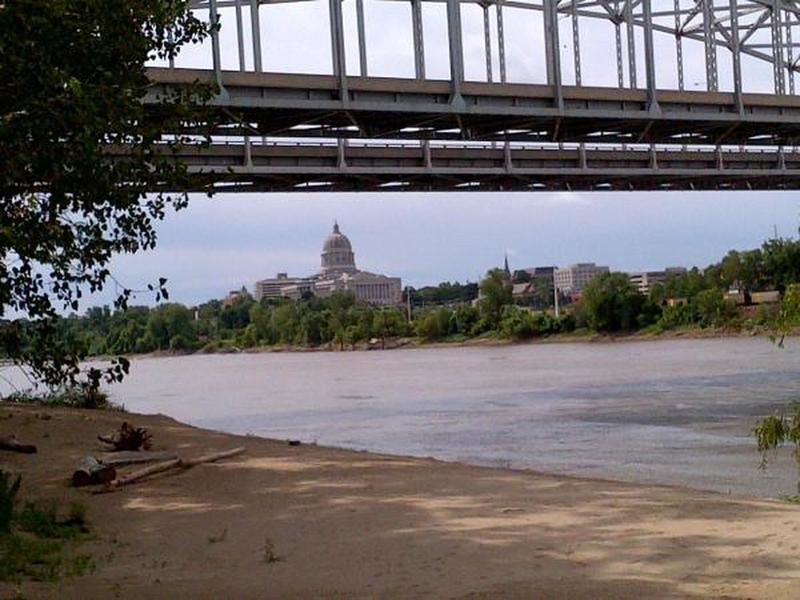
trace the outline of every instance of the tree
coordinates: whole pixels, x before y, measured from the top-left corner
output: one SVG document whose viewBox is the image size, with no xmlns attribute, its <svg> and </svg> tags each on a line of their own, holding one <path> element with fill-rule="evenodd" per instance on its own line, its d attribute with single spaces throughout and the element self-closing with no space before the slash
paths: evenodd
<svg viewBox="0 0 800 600">
<path fill-rule="evenodd" d="M 638 324 L 638 318 L 644 303 L 644 299 L 632 285 L 628 276 L 623 273 L 605 273 L 591 280 L 584 289 L 581 302 L 585 311 L 587 322 L 590 328 L 603 332 L 626 331 L 635 329 Z"/>
<path fill-rule="evenodd" d="M 693 301 L 696 311 L 699 324 L 704 327 L 723 325 L 736 316 L 736 308 L 734 303 L 725 299 L 722 289 L 716 288 L 710 288 L 697 294 Z"/>
<path fill-rule="evenodd" d="M 491 328 L 497 328 L 500 324 L 505 306 L 512 304 L 512 285 L 505 273 L 499 269 L 495 269 L 488 272 L 486 277 L 481 281 L 479 307 L 482 317 Z"/>
<path fill-rule="evenodd" d="M 800 283 L 800 240 L 778 238 L 766 241 L 762 246 L 761 254 L 762 258 L 761 268 L 763 272 L 764 285 L 769 288 L 778 290 L 782 292 L 793 284 Z"/>
<path fill-rule="evenodd" d="M 150 313 L 146 330 L 146 339 L 153 345 L 154 349 L 163 350 L 169 349 L 176 350 L 185 350 L 191 348 L 196 341 L 196 333 L 193 326 L 192 312 L 183 305 L 175 303 L 161 305 Z"/>
<path fill-rule="evenodd" d="M 112 277 L 108 265 L 113 255 L 151 249 L 157 244 L 154 225 L 169 210 L 186 206 L 189 183 L 186 169 L 169 154 L 187 139 L 177 137 L 164 144 L 163 134 L 179 131 L 182 125 L 206 126 L 209 117 L 201 106 L 212 90 L 195 84 L 149 108 L 142 100 L 149 86 L 144 64 L 150 59 L 174 57 L 184 45 L 202 41 L 210 28 L 192 15 L 185 0 L 128 0 L 120 3 L 103 0 L 17 0 L 0 4 L 0 228 L 0 317 L 0 353 L 17 363 L 27 365 L 49 385 L 78 382 L 81 347 L 56 338 L 59 311 L 77 310 L 82 293 L 102 290 Z M 104 373 L 109 380 L 120 379 L 127 370 L 127 362 L 121 358 Z M 117 308 L 124 308 L 133 291 L 124 286 L 116 301 Z M 149 288 L 165 298 L 164 279 Z M 88 380 L 99 383 L 101 374 L 95 367 Z M 124 154 L 112 159 L 113 149 L 122 149 Z"/>
<path fill-rule="evenodd" d="M 796 404 L 790 407 L 789 414 L 781 413 L 770 415 L 760 420 L 754 430 L 758 448 L 762 455 L 762 467 L 766 467 L 768 451 L 777 449 L 787 443 L 795 444 L 795 457 L 800 469 L 800 404 Z M 786 336 L 796 327 L 800 325 L 800 284 L 794 284 L 788 287 L 784 296 L 778 316 L 773 326 L 773 341 L 782 347 Z"/>
</svg>

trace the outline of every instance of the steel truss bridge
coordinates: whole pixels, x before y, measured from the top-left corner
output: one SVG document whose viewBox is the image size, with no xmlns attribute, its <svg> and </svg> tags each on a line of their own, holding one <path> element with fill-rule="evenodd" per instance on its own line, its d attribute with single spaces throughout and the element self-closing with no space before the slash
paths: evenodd
<svg viewBox="0 0 800 600">
<path fill-rule="evenodd" d="M 795 81 L 800 69 L 800 0 L 328 0 L 331 72 L 318 74 L 265 72 L 261 24 L 275 4 L 303 0 L 205 0 L 192 2 L 193 9 L 221 26 L 211 36 L 207 69 L 181 69 L 173 63 L 148 70 L 152 85 L 145 102 L 156 102 L 178 85 L 199 80 L 217 84 L 219 93 L 213 101 L 221 122 L 208 147 L 185 145 L 179 153 L 200 186 L 214 185 L 219 191 L 580 190 L 793 189 L 800 187 L 800 102 Z M 364 2 L 407 2 L 412 38 L 413 78 L 371 77 Z M 545 58 L 542 82 L 513 82 L 508 74 L 504 19 L 519 10 L 532 12 L 542 23 L 525 48 Z M 423 3 L 438 3 L 446 12 L 449 79 L 427 78 Z M 602 87 L 585 85 L 581 59 L 601 50 L 582 40 L 601 20 L 612 33 L 609 67 L 616 84 Z M 463 6 L 482 10 L 486 76 L 480 81 L 465 78 Z M 343 2 L 355 2 L 355 42 L 347 45 Z M 747 84 L 756 68 L 771 85 L 771 92 L 752 93 Z M 699 67 L 705 73 L 705 89 L 688 89 L 687 69 Z M 358 70 L 348 71 L 345 47 L 358 49 Z M 222 51 L 235 47 L 238 64 L 222 66 Z M 672 73 L 670 86 L 658 81 L 666 65 Z M 665 40 L 671 45 L 668 65 L 662 51 Z"/>
</svg>

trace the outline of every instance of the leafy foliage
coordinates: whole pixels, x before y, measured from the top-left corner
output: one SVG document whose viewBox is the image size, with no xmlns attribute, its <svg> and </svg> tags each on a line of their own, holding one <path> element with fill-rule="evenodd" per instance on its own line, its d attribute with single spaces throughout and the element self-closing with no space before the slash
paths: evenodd
<svg viewBox="0 0 800 600">
<path fill-rule="evenodd" d="M 486 276 L 480 284 L 480 292 L 479 305 L 482 319 L 484 319 L 488 328 L 496 329 L 499 325 L 502 318 L 504 307 L 512 304 L 512 285 L 505 272 L 499 269 L 495 269 L 488 272 Z"/>
<path fill-rule="evenodd" d="M 77 381 L 83 349 L 59 330 L 58 311 L 77 309 L 83 293 L 99 291 L 113 279 L 108 265 L 113 255 L 151 249 L 157 242 L 154 224 L 170 210 L 185 207 L 190 183 L 185 168 L 169 156 L 186 138 L 163 138 L 187 123 L 205 127 L 209 117 L 198 107 L 213 91 L 195 84 L 164 99 L 156 107 L 142 102 L 150 84 L 144 66 L 149 59 L 174 57 L 182 46 L 203 40 L 209 27 L 191 15 L 185 0 L 134 0 L 113 3 L 106 0 L 20 0 L 0 4 L 0 173 L 0 318 L 0 351 L 6 357 L 28 366 L 50 385 Z M 102 373 L 93 368 L 87 381 L 120 380 L 127 371 L 127 363 L 119 361 Z M 123 286 L 116 303 L 123 309 L 133 291 Z M 164 297 L 164 279 L 149 288 Z M 174 195 L 162 190 L 180 190 Z"/>
<path fill-rule="evenodd" d="M 630 331 L 636 329 L 641 325 L 639 318 L 642 313 L 646 300 L 632 285 L 628 276 L 622 273 L 607 273 L 599 276 L 590 281 L 586 286 L 583 293 L 582 304 L 585 311 L 588 325 L 591 329 L 602 332 Z"/>
<path fill-rule="evenodd" d="M 768 460 L 768 452 L 789 443 L 793 444 L 795 457 L 800 469 L 800 402 L 789 408 L 788 415 L 784 413 L 770 415 L 760 420 L 754 429 L 758 449 L 762 454 L 762 468 L 766 468 Z M 787 334 L 800 323 L 800 285 L 792 284 L 787 289 L 777 318 L 773 325 L 774 333 L 773 341 L 782 346 Z"/>
<path fill-rule="evenodd" d="M 765 417 L 759 421 L 754 429 L 754 434 L 756 438 L 758 449 L 762 454 L 762 468 L 767 465 L 767 453 L 780 447 L 787 443 L 795 444 L 795 456 L 800 467 L 800 403 L 791 407 L 789 416 L 782 414 L 776 414 Z"/>
</svg>

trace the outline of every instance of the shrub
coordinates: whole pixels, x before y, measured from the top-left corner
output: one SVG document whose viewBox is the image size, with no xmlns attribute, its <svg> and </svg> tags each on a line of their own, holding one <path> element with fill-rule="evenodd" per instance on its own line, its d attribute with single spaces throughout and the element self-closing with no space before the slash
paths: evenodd
<svg viewBox="0 0 800 600">
<path fill-rule="evenodd" d="M 545 335 L 558 331 L 558 321 L 543 313 L 536 313 L 531 311 L 511 306 L 506 308 L 500 325 L 502 334 L 507 337 L 518 339 L 528 339 Z"/>
<path fill-rule="evenodd" d="M 418 336 L 427 341 L 435 341 L 439 340 L 446 335 L 446 323 L 444 327 L 438 310 L 433 310 L 427 312 L 418 319 L 415 324 L 415 332 Z"/>
</svg>

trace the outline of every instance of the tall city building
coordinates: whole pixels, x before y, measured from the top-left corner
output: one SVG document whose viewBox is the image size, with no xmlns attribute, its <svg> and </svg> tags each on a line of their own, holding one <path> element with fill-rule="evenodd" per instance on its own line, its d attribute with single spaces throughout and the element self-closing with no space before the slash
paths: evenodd
<svg viewBox="0 0 800 600">
<path fill-rule="evenodd" d="M 339 290 L 353 293 L 357 301 L 364 302 L 374 305 L 394 305 L 402 303 L 402 283 L 400 278 L 357 270 L 355 256 L 349 238 L 340 231 L 339 224 L 335 222 L 332 233 L 324 241 L 321 256 L 321 268 L 318 274 L 306 277 L 291 277 L 286 273 L 278 273 L 277 277 L 258 281 L 255 285 L 255 298 L 259 301 L 264 298 L 276 298 L 283 297 L 299 299 L 308 294 L 326 298 Z"/>
</svg>

